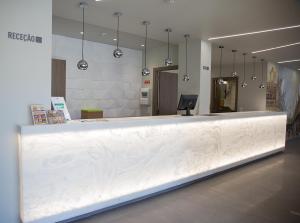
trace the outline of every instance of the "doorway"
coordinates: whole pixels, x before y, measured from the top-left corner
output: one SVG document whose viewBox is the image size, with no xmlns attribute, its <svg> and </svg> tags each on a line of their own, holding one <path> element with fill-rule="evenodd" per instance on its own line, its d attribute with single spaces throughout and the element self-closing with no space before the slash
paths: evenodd
<svg viewBox="0 0 300 223">
<path fill-rule="evenodd" d="M 52 67 L 51 86 L 51 96 L 54 97 L 62 97 L 66 98 L 66 60 L 52 59 Z"/>
<path fill-rule="evenodd" d="M 165 115 L 177 115 L 178 89 L 178 65 L 173 66 L 154 68 L 153 73 L 153 96 L 152 113 L 154 116 Z"/>
</svg>

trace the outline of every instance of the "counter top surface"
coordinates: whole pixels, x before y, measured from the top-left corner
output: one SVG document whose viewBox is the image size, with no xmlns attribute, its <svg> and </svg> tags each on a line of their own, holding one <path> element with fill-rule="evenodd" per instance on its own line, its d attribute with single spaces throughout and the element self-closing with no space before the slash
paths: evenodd
<svg viewBox="0 0 300 223">
<path fill-rule="evenodd" d="M 21 133 L 34 132 L 52 130 L 58 130 L 79 129 L 84 128 L 91 129 L 96 128 L 119 127 L 142 126 L 148 125 L 165 124 L 175 124 L 189 122 L 200 122 L 224 120 L 233 119 L 250 118 L 281 115 L 287 115 L 283 112 L 274 112 L 258 111 L 253 112 L 245 112 L 223 113 L 216 113 L 199 115 L 191 116 L 171 115 L 167 116 L 148 116 L 134 117 L 112 118 L 108 118 L 88 120 L 72 120 L 65 124 L 45 125 L 25 125 L 21 126 Z"/>
</svg>

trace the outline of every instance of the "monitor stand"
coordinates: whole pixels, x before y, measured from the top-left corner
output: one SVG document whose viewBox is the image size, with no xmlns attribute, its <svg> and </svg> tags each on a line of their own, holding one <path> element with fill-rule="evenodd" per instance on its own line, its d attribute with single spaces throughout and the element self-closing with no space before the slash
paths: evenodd
<svg viewBox="0 0 300 223">
<path fill-rule="evenodd" d="M 181 115 L 184 116 L 193 116 L 193 114 L 191 114 L 191 111 L 189 107 L 186 109 L 186 114 Z"/>
</svg>

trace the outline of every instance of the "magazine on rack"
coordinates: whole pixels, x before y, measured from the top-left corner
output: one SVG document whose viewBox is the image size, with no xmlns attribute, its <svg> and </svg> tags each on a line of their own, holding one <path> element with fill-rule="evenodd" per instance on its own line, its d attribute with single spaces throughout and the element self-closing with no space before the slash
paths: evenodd
<svg viewBox="0 0 300 223">
<path fill-rule="evenodd" d="M 43 125 L 48 124 L 47 113 L 47 108 L 43 105 L 38 104 L 34 104 L 32 105 L 31 106 L 31 110 L 33 122 L 34 125 Z"/>
</svg>

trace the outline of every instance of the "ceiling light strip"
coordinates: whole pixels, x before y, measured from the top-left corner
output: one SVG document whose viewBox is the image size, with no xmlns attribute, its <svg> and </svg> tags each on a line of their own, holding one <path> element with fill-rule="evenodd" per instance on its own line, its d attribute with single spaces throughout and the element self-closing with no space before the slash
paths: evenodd
<svg viewBox="0 0 300 223">
<path fill-rule="evenodd" d="M 275 47 L 267 49 L 257 51 L 253 51 L 252 54 L 253 54 L 269 51 L 279 49 L 288 47 L 298 45 L 300 45 L 300 42 L 296 42 L 298 43 L 294 43 L 286 45 Z"/>
<path fill-rule="evenodd" d="M 270 32 L 284 30 L 296 28 L 300 28 L 300 25 L 295 25 L 293 26 L 283 27 L 271 29 L 258 31 L 244 33 L 238 34 L 229 35 L 214 37 L 209 38 L 208 40 L 213 40 L 229 38 L 244 36 L 257 34 Z"/>
<path fill-rule="evenodd" d="M 300 60 L 300 59 L 297 59 L 293 60 L 283 61 L 277 62 L 280 64 L 286 63 L 299 62 Z"/>
</svg>

